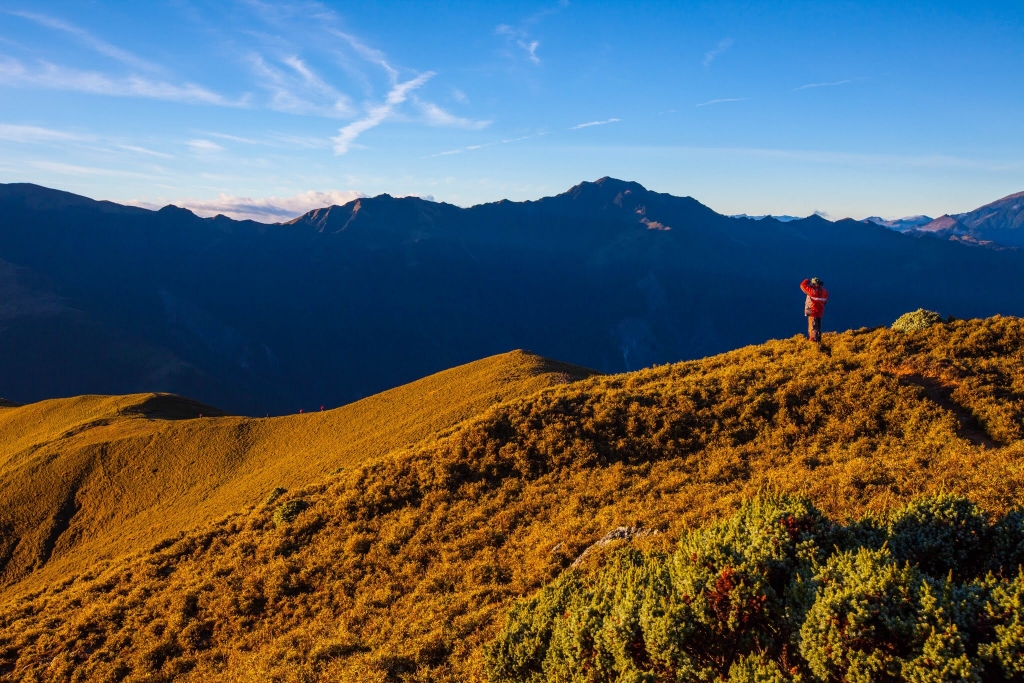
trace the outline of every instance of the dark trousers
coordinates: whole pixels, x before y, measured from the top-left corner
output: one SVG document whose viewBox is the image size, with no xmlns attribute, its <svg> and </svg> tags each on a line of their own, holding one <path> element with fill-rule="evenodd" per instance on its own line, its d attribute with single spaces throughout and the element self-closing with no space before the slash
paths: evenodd
<svg viewBox="0 0 1024 683">
<path fill-rule="evenodd" d="M 808 336 L 810 341 L 820 343 L 821 341 L 821 318 L 819 317 L 808 316 Z"/>
</svg>

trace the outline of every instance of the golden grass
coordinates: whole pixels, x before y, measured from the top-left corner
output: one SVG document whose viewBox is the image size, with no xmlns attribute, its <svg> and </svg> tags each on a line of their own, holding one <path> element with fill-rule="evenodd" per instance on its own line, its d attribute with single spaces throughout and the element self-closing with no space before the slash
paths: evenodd
<svg viewBox="0 0 1024 683">
<path fill-rule="evenodd" d="M 592 543 L 616 526 L 639 526 L 656 532 L 633 541 L 641 547 L 664 550 L 673 547 L 682 530 L 736 510 L 740 501 L 762 491 L 805 493 L 828 515 L 842 519 L 943 490 L 968 495 L 994 514 L 1024 502 L 1024 321 L 1000 317 L 938 325 L 912 334 L 880 329 L 825 335 L 826 354 L 797 336 L 706 359 L 622 375 L 593 377 L 494 405 L 450 434 L 347 469 L 267 505 L 244 510 L 126 560 L 96 564 L 87 571 L 0 605 L 0 676 L 5 680 L 92 681 L 471 681 L 483 678 L 482 645 L 494 636 L 509 605 L 559 574 Z M 585 564 L 601 561 L 598 551 Z"/>
<path fill-rule="evenodd" d="M 0 409 L 0 586 L 20 581 L 18 588 L 41 586 L 72 571 L 81 571 L 97 559 L 117 557 L 262 501 L 273 487 L 295 488 L 310 484 L 339 467 L 351 467 L 430 436 L 434 437 L 494 403 L 534 393 L 544 387 L 582 377 L 588 372 L 522 352 L 511 352 L 455 368 L 334 410 L 266 419 L 227 416 L 215 409 L 172 395 L 84 396 Z"/>
</svg>

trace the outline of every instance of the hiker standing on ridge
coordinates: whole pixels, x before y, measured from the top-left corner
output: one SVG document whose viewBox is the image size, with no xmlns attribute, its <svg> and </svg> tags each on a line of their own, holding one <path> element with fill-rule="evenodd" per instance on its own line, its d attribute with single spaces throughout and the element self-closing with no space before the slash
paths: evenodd
<svg viewBox="0 0 1024 683">
<path fill-rule="evenodd" d="M 808 338 L 813 342 L 821 344 L 821 320 L 829 295 L 822 282 L 818 277 L 802 280 L 800 288 L 807 296 L 803 313 L 808 317 Z"/>
</svg>

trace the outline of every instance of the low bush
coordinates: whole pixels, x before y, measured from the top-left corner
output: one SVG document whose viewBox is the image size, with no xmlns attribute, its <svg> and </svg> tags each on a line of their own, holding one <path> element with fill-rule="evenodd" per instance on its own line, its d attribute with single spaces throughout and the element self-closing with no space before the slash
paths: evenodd
<svg viewBox="0 0 1024 683">
<path fill-rule="evenodd" d="M 276 508 L 273 515 L 273 521 L 276 527 L 291 523 L 304 510 L 310 506 L 304 499 L 294 499 L 286 502 Z"/>
<path fill-rule="evenodd" d="M 287 489 L 280 487 L 276 487 L 270 491 L 267 497 L 263 503 L 264 507 L 268 507 L 278 500 L 283 494 L 287 493 Z"/>
<path fill-rule="evenodd" d="M 1024 667 L 1024 574 L 1003 566 L 1005 544 L 991 542 L 995 537 L 1024 542 L 1017 512 L 991 524 L 970 501 L 950 494 L 915 501 L 883 518 L 870 518 L 844 526 L 828 520 L 805 499 L 790 497 L 762 498 L 747 503 L 729 519 L 685 534 L 674 552 L 644 554 L 628 548 L 615 553 L 592 575 L 570 569 L 538 593 L 512 607 L 502 631 L 485 650 L 489 677 L 493 683 L 713 681 L 747 682 L 818 681 L 1018 681 Z"/>
<path fill-rule="evenodd" d="M 906 313 L 899 317 L 892 325 L 892 329 L 901 332 L 911 332 L 925 329 L 943 321 L 942 317 L 938 313 L 923 309 L 919 309 L 915 311 Z"/>
</svg>

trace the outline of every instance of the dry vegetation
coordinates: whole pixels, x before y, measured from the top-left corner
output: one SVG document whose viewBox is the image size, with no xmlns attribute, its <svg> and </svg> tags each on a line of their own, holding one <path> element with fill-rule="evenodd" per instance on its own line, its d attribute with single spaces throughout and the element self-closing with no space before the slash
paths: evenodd
<svg viewBox="0 0 1024 683">
<path fill-rule="evenodd" d="M 670 552 L 685 529 L 725 516 L 758 492 L 806 494 L 822 512 L 838 520 L 893 508 L 916 496 L 943 491 L 967 495 L 989 514 L 1004 514 L 1024 499 L 1024 321 L 998 317 L 982 321 L 952 322 L 909 333 L 880 329 L 825 336 L 826 354 L 797 338 L 742 349 L 722 356 L 616 376 L 594 377 L 496 405 L 451 433 L 344 471 L 155 546 L 125 561 L 101 563 L 42 590 L 0 603 L 0 676 L 7 680 L 374 681 L 459 681 L 484 679 L 483 646 L 498 633 L 509 605 L 560 575 L 589 545 L 619 525 L 657 530 L 632 542 L 643 551 Z M 589 556 L 582 569 L 596 565 L 620 540 Z M 294 449 L 317 450 L 295 433 Z"/>
<path fill-rule="evenodd" d="M 99 560 L 143 549 L 182 530 L 197 528 L 262 500 L 273 487 L 296 488 L 315 482 L 340 467 L 351 467 L 442 432 L 500 401 L 532 394 L 542 388 L 585 376 L 588 372 L 521 352 L 513 352 L 461 366 L 335 410 L 265 419 L 225 416 L 220 411 L 179 397 L 165 395 L 91 396 L 46 401 L 26 406 L 0 408 L 0 544 L 0 596 L 22 588 L 39 587 Z"/>
</svg>

